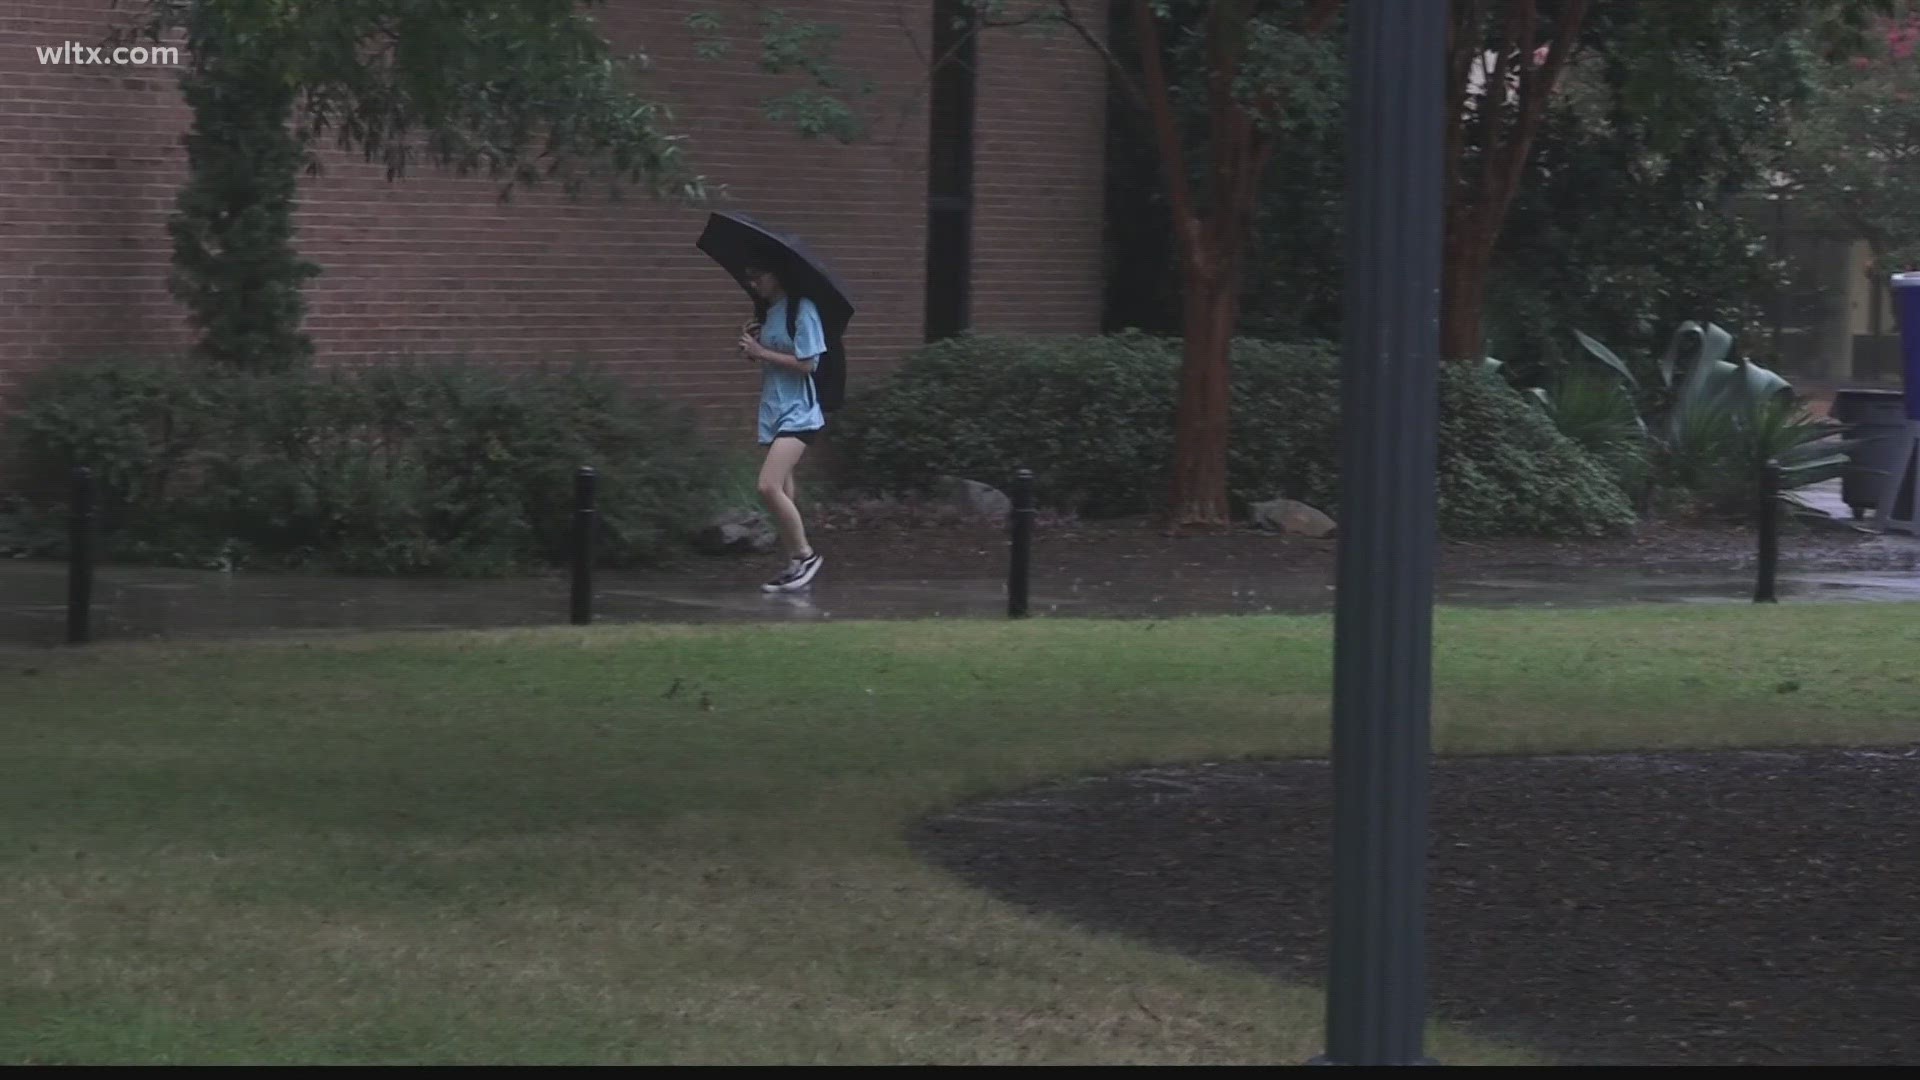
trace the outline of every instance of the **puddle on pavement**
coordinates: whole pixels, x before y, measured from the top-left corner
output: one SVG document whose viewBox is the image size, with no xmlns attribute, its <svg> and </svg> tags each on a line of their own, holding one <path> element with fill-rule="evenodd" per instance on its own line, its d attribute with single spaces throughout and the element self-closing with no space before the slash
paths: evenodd
<svg viewBox="0 0 1920 1080">
<path fill-rule="evenodd" d="M 98 571 L 94 623 L 98 640 L 236 634 L 270 630 L 330 630 L 559 625 L 567 619 L 567 581 L 558 576 L 487 580 L 353 578 L 313 574 L 245 573 L 110 567 Z M 944 617 L 997 618 L 1005 615 L 1005 582 L 992 578 L 837 578 L 800 597 L 766 596 L 746 574 L 738 583 L 716 581 L 711 574 L 690 580 L 657 571 L 600 573 L 595 613 L 602 622 L 717 622 Z M 1213 614 L 1324 613 L 1334 605 L 1332 583 L 1326 573 L 1177 577 L 1143 568 L 1112 579 L 1036 580 L 1030 611 L 1068 617 L 1161 617 Z M 1719 603 L 1751 600 L 1751 573 L 1585 568 L 1550 574 L 1531 566 L 1440 581 L 1435 594 L 1442 604 L 1499 607 L 1597 606 L 1627 603 Z M 0 562 L 0 645 L 52 645 L 64 636 L 65 570 L 58 562 Z M 1781 600 L 1920 601 L 1920 573 L 1874 572 L 1785 573 L 1780 584 Z"/>
</svg>

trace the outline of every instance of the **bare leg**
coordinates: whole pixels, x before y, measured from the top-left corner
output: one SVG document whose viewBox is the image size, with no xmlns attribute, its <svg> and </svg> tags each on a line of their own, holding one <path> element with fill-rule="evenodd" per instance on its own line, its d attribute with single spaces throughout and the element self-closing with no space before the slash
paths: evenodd
<svg viewBox="0 0 1920 1080">
<path fill-rule="evenodd" d="M 795 438 L 777 438 L 769 448 L 758 481 L 758 492 L 773 517 L 786 553 L 791 559 L 812 553 L 805 534 L 804 524 L 793 498 L 793 471 L 807 446 Z"/>
</svg>

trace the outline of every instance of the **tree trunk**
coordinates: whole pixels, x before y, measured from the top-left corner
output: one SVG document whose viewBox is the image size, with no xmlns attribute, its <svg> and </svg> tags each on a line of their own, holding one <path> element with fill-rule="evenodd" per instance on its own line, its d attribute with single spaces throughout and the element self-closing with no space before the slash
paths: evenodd
<svg viewBox="0 0 1920 1080">
<path fill-rule="evenodd" d="M 1230 391 L 1230 352 L 1238 314 L 1241 274 L 1261 176 L 1273 146 L 1256 117 L 1235 94 L 1255 6 L 1222 0 L 1207 9 L 1205 34 L 1208 59 L 1209 150 L 1206 176 L 1211 195 L 1204 208 L 1195 197 L 1163 59 L 1155 10 L 1150 0 L 1134 0 L 1132 8 L 1141 55 L 1143 83 L 1133 91 L 1153 122 L 1162 171 L 1168 186 L 1183 274 L 1183 348 L 1168 515 L 1172 531 L 1226 529 L 1232 525 L 1227 480 Z M 1317 0 L 1305 25 L 1310 33 L 1324 29 L 1334 19 L 1339 0 Z"/>
<path fill-rule="evenodd" d="M 1456 4 L 1448 47 L 1451 111 L 1448 122 L 1447 220 L 1442 295 L 1441 357 L 1448 361 L 1476 361 L 1486 357 L 1485 311 L 1492 261 L 1513 197 L 1521 185 L 1532 145 L 1585 20 L 1591 0 L 1564 0 L 1558 9 L 1544 60 L 1536 60 L 1541 16 L 1539 0 L 1510 0 L 1505 4 L 1503 37 L 1472 122 L 1462 115 L 1475 58 L 1482 51 L 1488 0 Z M 1468 158 L 1478 157 L 1478 176 L 1468 177 Z M 1517 79 L 1517 90 L 1508 99 L 1509 74 Z"/>
<path fill-rule="evenodd" d="M 1477 224 L 1456 219 L 1449 221 L 1442 286 L 1441 355 L 1443 361 L 1478 361 L 1487 355 L 1484 319 L 1493 249 L 1498 233 L 1488 237 Z"/>
<path fill-rule="evenodd" d="M 1230 395 L 1230 351 L 1239 305 L 1237 274 L 1225 273 L 1221 264 L 1232 261 L 1225 252 L 1208 251 L 1212 265 L 1196 267 L 1189 263 L 1184 292 L 1184 343 L 1175 426 L 1175 444 L 1169 507 L 1170 527 L 1177 532 L 1222 530 L 1231 527 L 1227 477 Z"/>
</svg>

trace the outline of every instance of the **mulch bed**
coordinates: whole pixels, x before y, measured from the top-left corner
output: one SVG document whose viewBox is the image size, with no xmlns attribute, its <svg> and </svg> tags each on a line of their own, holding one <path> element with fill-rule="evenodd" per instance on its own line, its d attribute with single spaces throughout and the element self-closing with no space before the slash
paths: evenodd
<svg viewBox="0 0 1920 1080">
<path fill-rule="evenodd" d="M 1036 531 L 1033 555 L 1036 578 L 1094 577 L 1130 563 L 1278 572 L 1333 571 L 1338 548 L 1334 541 L 1275 536 L 1244 527 L 1216 535 L 1171 536 L 1147 518 L 1091 523 L 1045 525 Z M 1742 528 L 1687 526 L 1651 523 L 1627 537 L 1568 540 L 1515 538 L 1441 542 L 1437 554 L 1442 574 L 1530 568 L 1642 568 L 1656 570 L 1741 570 L 1754 564 L 1757 544 L 1752 532 Z M 900 568 L 925 567 L 936 573 L 998 564 L 1006 558 L 1006 532 L 997 525 L 951 525 L 939 528 L 890 526 L 872 522 L 851 529 L 830 521 L 810 529 L 842 556 L 840 564 Z M 1920 569 L 1920 544 L 1839 530 L 1792 529 L 1782 539 L 1782 567 L 1830 570 Z"/>
<path fill-rule="evenodd" d="M 1920 748 L 1883 751 L 1703 754 L 1551 759 L 1463 759 L 1437 763 L 1434 770 L 1428 947 L 1433 1014 L 1576 1065 L 1920 1065 Z M 1330 772 L 1323 762 L 1152 770 L 1091 780 L 959 809 L 924 824 L 912 839 L 928 858 L 1002 898 L 1199 957 L 1248 963 L 1284 979 L 1324 984 L 1330 892 Z"/>
</svg>

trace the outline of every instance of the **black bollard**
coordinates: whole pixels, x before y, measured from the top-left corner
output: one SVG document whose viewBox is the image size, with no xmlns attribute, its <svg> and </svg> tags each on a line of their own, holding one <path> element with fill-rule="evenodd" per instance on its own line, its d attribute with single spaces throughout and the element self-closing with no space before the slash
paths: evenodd
<svg viewBox="0 0 1920 1080">
<path fill-rule="evenodd" d="M 70 546 L 68 592 L 68 644 L 85 644 L 91 640 L 90 613 L 94 574 L 95 503 L 93 479 L 89 467 L 78 467 L 73 471 L 70 507 Z"/>
<path fill-rule="evenodd" d="M 1760 479 L 1757 529 L 1758 533 L 1758 575 L 1754 599 L 1754 603 L 1777 603 L 1776 579 L 1779 551 L 1778 532 L 1782 482 L 1782 470 L 1777 462 L 1769 462 L 1762 470 Z"/>
<path fill-rule="evenodd" d="M 1011 526 L 1011 553 L 1008 588 L 1008 613 L 1010 618 L 1022 618 L 1028 615 L 1029 572 L 1034 514 L 1033 471 L 1023 468 L 1016 471 L 1012 499 Z"/>
<path fill-rule="evenodd" d="M 589 625 L 592 620 L 592 576 L 596 519 L 595 501 L 597 474 L 591 466 L 582 466 L 575 475 L 571 554 L 571 622 L 575 625 Z"/>
</svg>

